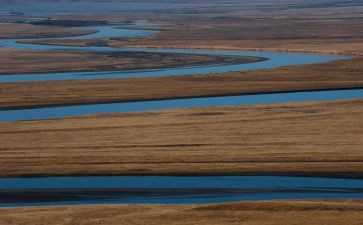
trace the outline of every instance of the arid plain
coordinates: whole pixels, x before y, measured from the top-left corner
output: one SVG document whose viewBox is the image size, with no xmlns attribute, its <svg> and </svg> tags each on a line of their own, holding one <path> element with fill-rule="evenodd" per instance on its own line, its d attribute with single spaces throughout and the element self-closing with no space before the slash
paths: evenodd
<svg viewBox="0 0 363 225">
<path fill-rule="evenodd" d="M 166 110 L 140 113 L 118 113 L 36 121 L 0 123 L 0 177 L 87 175 L 217 175 L 294 175 L 363 178 L 363 103 L 361 99 L 335 101 Z M 161 12 L 157 14 L 145 12 L 116 14 L 58 14 L 51 18 L 66 20 L 110 21 L 147 20 L 158 24 L 152 29 L 161 29 L 159 33 L 144 38 L 84 40 L 40 40 L 36 43 L 80 46 L 91 45 L 123 47 L 176 48 L 280 51 L 328 53 L 340 55 L 351 54 L 351 59 L 311 65 L 292 66 L 253 71 L 187 76 L 69 81 L 49 81 L 0 84 L 0 109 L 34 108 L 47 106 L 134 101 L 281 92 L 363 88 L 363 6 L 357 1 L 341 5 L 329 0 L 318 0 L 310 4 L 292 1 L 287 8 L 282 2 L 259 1 L 255 4 L 229 0 L 222 4 L 227 12 L 215 9 L 215 2 L 203 3 L 200 12 L 194 12 L 194 2 L 187 2 L 182 13 Z M 361 200 L 301 200 L 297 201 L 253 202 L 212 205 L 191 205 L 169 206 L 151 205 L 129 206 L 86 206 L 15 208 L 0 209 L 0 224 L 119 224 L 121 220 L 128 220 L 130 224 L 344 224 L 360 224 L 363 218 Z M 252 59 L 246 58 L 200 56 L 196 57 L 182 57 L 178 55 L 140 55 L 133 54 L 117 56 L 106 53 L 68 52 L 31 52 L 0 48 L 0 73 L 43 73 L 51 71 L 93 71 L 100 69 L 161 68 L 167 66 L 230 62 Z M 5 23 L 0 25 L 0 38 L 59 37 L 85 32 L 68 28 Z M 0 17 L 5 21 L 23 19 L 8 15 Z"/>
</svg>

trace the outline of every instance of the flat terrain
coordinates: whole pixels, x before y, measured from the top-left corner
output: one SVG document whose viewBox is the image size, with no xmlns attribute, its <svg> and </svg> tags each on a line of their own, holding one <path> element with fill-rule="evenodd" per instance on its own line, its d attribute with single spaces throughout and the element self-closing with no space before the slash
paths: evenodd
<svg viewBox="0 0 363 225">
<path fill-rule="evenodd" d="M 71 40 L 55 40 L 39 42 L 87 46 L 100 43 L 114 47 L 195 48 L 240 49 L 283 51 L 312 52 L 361 55 L 363 51 L 363 7 L 360 1 L 292 1 L 288 3 L 281 1 L 266 1 L 262 0 L 257 2 L 229 0 L 222 3 L 203 1 L 194 2 L 187 1 L 172 3 L 178 9 L 159 13 L 139 12 L 116 14 L 60 14 L 52 17 L 56 19 L 68 19 L 94 21 L 101 20 L 112 22 L 143 19 L 159 23 L 153 27 L 162 29 L 160 33 L 148 37 L 127 39 Z M 322 64 L 280 68 L 268 70 L 194 76 L 132 79 L 121 79 L 86 81 L 39 82 L 18 84 L 0 84 L 0 108 L 25 107 L 36 107 L 50 105 L 59 105 L 83 103 L 132 101 L 189 97 L 230 95 L 252 93 L 362 87 L 363 57 L 358 57 L 351 60 Z M 67 69 L 76 71 L 105 69 L 110 70 L 127 67 L 129 59 L 104 56 L 83 55 L 64 53 L 49 53 L 45 56 L 29 52 L 21 53 L 25 57 L 18 56 L 14 53 L 0 52 L 1 73 L 37 72 L 47 72 Z M 168 65 L 163 61 L 156 62 L 145 60 L 133 63 L 132 67 L 147 67 L 146 63 L 151 63 L 153 68 Z M 195 4 L 199 4 L 199 11 L 195 11 Z M 46 63 L 41 59 L 46 57 Z"/>
<path fill-rule="evenodd" d="M 127 79 L 97 80 L 65 81 L 31 82 L 25 83 L 0 83 L 0 108 L 10 108 L 37 107 L 51 105 L 62 105 L 82 103 L 136 101 L 156 99 L 163 99 L 193 97 L 208 96 L 216 96 L 257 93 L 328 89 L 351 88 L 363 87 L 363 67 L 362 58 L 355 58 L 347 60 L 312 65 L 294 66 L 264 70 L 191 76 L 162 77 Z M 188 58 L 184 61 L 190 61 L 194 58 Z"/>
<path fill-rule="evenodd" d="M 333 11 L 327 15 L 302 11 L 302 15 L 297 15 L 292 12 L 285 12 L 268 16 L 259 14 L 255 15 L 221 16 L 210 16 L 181 19 L 177 19 L 169 22 L 161 32 L 149 37 L 126 40 L 116 38 L 109 41 L 109 45 L 115 47 L 147 47 L 170 48 L 217 49 L 234 49 L 257 50 L 311 52 L 315 52 L 337 54 L 345 53 L 356 54 L 363 54 L 363 22 L 361 18 L 363 9 L 358 12 L 340 9 L 340 11 Z M 163 22 L 163 18 L 159 19 Z"/>
<path fill-rule="evenodd" d="M 105 15 L 95 14 L 61 14 L 53 17 L 57 19 L 101 20 L 116 21 L 139 19 L 143 19 L 160 23 L 154 28 L 163 28 L 162 32 L 145 38 L 119 39 L 106 40 L 109 45 L 117 47 L 132 46 L 182 48 L 198 48 L 239 49 L 312 52 L 363 54 L 363 23 L 362 19 L 363 9 L 363 3 L 357 0 L 341 1 L 330 0 L 284 1 L 277 0 L 271 1 L 264 0 L 254 1 L 226 0 L 222 2 L 218 1 L 200 1 L 171 2 L 175 9 L 161 10 L 156 13 L 149 11 L 142 11 L 119 14 L 109 14 Z M 81 41 L 77 40 L 74 44 L 79 45 L 86 44 L 87 40 Z M 169 7 L 164 2 L 159 7 Z M 142 0 L 136 3 L 142 5 Z M 57 41 L 61 44 L 65 41 Z M 73 42 L 68 40 L 67 44 Z"/>
<path fill-rule="evenodd" d="M 97 115 L 49 120 L 0 123 L 0 177 L 85 175 L 196 174 L 295 175 L 363 178 L 363 99 L 342 101 L 297 103 L 269 105 L 183 109 L 137 113 Z M 170 1 L 149 5 L 147 0 L 115 2 L 102 10 L 106 12 L 116 11 L 116 5 L 124 13 L 116 14 L 58 14 L 51 18 L 95 21 L 100 20 L 115 22 L 130 20 L 146 20 L 158 23 L 159 33 L 148 37 L 127 39 L 119 38 L 91 40 L 54 40 L 37 42 L 83 46 L 99 44 L 117 47 L 128 47 L 260 50 L 353 54 L 359 57 L 350 60 L 314 65 L 296 66 L 266 70 L 220 74 L 158 78 L 120 79 L 89 81 L 68 81 L 0 84 L 0 109 L 98 102 L 126 101 L 286 91 L 363 87 L 363 3 L 359 0 L 256 0 L 252 1 L 230 0 L 200 0 Z M 9 208 L 0 208 L 0 224 L 47 224 L 184 224 L 307 225 L 363 225 L 363 204 L 361 200 L 299 201 L 250 202 L 213 205 L 115 205 Z M 0 70 L 5 73 L 96 70 L 124 68 L 133 58 L 117 58 L 102 54 L 54 52 L 49 53 L 23 52 L 0 48 Z M 58 37 L 81 34 L 79 30 L 59 27 L 36 26 L 20 24 L 0 24 L 0 38 Z M 58 9 L 42 0 L 38 7 L 54 12 Z M 0 17 L 1 21 L 18 21 L 22 16 L 7 15 Z M 178 60 L 174 56 L 153 66 L 161 66 Z M 84 1 L 73 1 L 70 9 L 86 10 L 78 5 Z M 147 64 L 134 62 L 133 67 L 141 68 Z M 29 6 L 16 1 L 20 8 Z"/>
<path fill-rule="evenodd" d="M 224 224 L 239 225 L 278 225 L 282 224 L 299 225 L 339 225 L 343 224 L 350 225 L 361 225 L 363 218 L 363 205 L 362 201 L 357 200 L 332 201 L 290 201 L 282 202 L 278 201 L 264 202 L 246 202 L 215 205 L 115 205 L 83 206 L 47 207 L 19 208 L 8 208 L 0 209 L 0 225 L 7 225 L 25 224 L 30 225 L 43 225 L 54 224 L 59 225 L 76 224 L 81 225 L 92 224 L 98 224 L 117 225 L 121 224 L 134 225 L 146 224 L 151 225 L 168 224 L 172 225 L 181 224 L 191 224 L 195 225 L 216 224 L 220 225 Z"/>
<path fill-rule="evenodd" d="M 11 74 L 34 73 L 66 72 L 89 71 L 103 71 L 124 70 L 147 69 L 153 69 L 169 67 L 174 67 L 190 65 L 216 64 L 223 63 L 231 64 L 238 63 L 247 63 L 261 60 L 255 57 L 226 57 L 202 55 L 178 54 L 156 53 L 134 52 L 108 52 L 95 53 L 89 52 L 49 51 L 21 51 L 10 49 L 0 49 L 0 74 Z"/>
<path fill-rule="evenodd" d="M 5 23 L 0 23 L 0 39 L 23 38 L 51 38 L 69 36 L 76 36 L 93 33 L 96 31 L 94 30 L 87 30 L 73 29 L 62 27 L 42 26 L 38 26 L 27 24 Z"/>
<path fill-rule="evenodd" d="M 74 175 L 125 174 L 129 175 L 146 174 L 251 174 L 270 175 L 274 174 L 292 175 L 362 177 L 363 169 L 362 133 L 363 129 L 363 100 L 358 100 L 345 101 L 270 105 L 184 109 L 138 113 L 127 113 L 85 116 L 81 117 L 48 120 L 1 123 L 0 130 L 1 145 L 0 150 L 0 176 Z"/>
</svg>

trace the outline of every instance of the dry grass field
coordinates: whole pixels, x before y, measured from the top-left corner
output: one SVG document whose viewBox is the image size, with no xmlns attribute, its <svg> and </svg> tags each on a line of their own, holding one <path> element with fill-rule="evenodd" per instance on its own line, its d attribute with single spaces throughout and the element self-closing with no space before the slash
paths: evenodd
<svg viewBox="0 0 363 225">
<path fill-rule="evenodd" d="M 360 55 L 363 51 L 363 21 L 361 20 L 363 9 L 360 3 L 356 1 L 343 4 L 330 1 L 318 1 L 302 3 L 298 1 L 286 3 L 273 4 L 269 1 L 247 2 L 242 3 L 234 0 L 228 0 L 221 4 L 201 1 L 199 13 L 194 12 L 196 3 L 188 1 L 183 4 L 183 13 L 162 12 L 158 13 L 90 14 L 60 14 L 52 17 L 58 19 L 95 20 L 106 20 L 112 22 L 140 19 L 148 20 L 160 23 L 154 27 L 162 29 L 160 33 L 145 38 L 101 40 L 55 40 L 46 42 L 81 45 L 100 43 L 115 47 L 147 47 L 241 49 L 310 52 L 319 52 L 339 54 L 346 53 Z M 0 108 L 72 104 L 81 103 L 131 101 L 188 97 L 230 95 L 252 93 L 358 87 L 362 87 L 362 56 L 351 60 L 322 64 L 235 73 L 193 76 L 135 79 L 120 79 L 89 81 L 40 82 L 17 84 L 0 84 L 1 95 Z M 71 71 L 95 70 L 104 69 L 110 70 L 128 67 L 129 58 L 117 58 L 101 55 L 72 53 L 46 53 L 22 52 L 23 58 L 8 50 L 0 50 L 0 73 L 43 72 L 64 70 Z M 134 62 L 130 67 L 146 67 L 149 62 L 153 68 L 173 64 L 180 57 L 173 58 L 162 60 L 157 63 L 149 58 Z M 6 28 L 2 33 L 0 28 L 0 34 L 6 34 Z"/>
<path fill-rule="evenodd" d="M 358 100 L 250 106 L 183 109 L 137 113 L 121 113 L 48 120 L 1 123 L 0 130 L 1 145 L 0 150 L 0 176 L 76 175 L 96 175 L 125 174 L 129 175 L 148 174 L 189 174 L 253 174 L 270 175 L 274 174 L 291 175 L 362 177 L 363 169 L 362 133 L 363 129 L 363 100 Z"/>
<path fill-rule="evenodd" d="M 41 26 L 37 26 L 28 24 L 6 23 L 0 23 L 0 39 L 21 38 L 52 38 L 68 36 L 77 36 L 97 32 L 94 30 L 84 30 L 67 28 L 61 27 Z"/>
<path fill-rule="evenodd" d="M 272 92 L 297 91 L 306 90 L 327 89 L 354 88 L 363 87 L 363 69 L 362 58 L 356 58 L 352 59 L 312 65 L 294 66 L 273 69 L 242 72 L 238 72 L 192 76 L 162 77 L 123 79 L 101 80 L 57 81 L 18 83 L 0 83 L 0 108 L 11 108 L 36 107 L 50 105 L 62 105 L 82 103 L 136 101 L 156 99 L 164 99 L 209 96 L 216 96 Z"/>
<path fill-rule="evenodd" d="M 246 202 L 212 205 L 115 205 L 81 206 L 43 207 L 23 208 L 16 208 L 0 209 L 0 225 L 16 225 L 20 224 L 35 225 L 46 225 L 50 224 L 59 225 L 69 225 L 73 224 L 82 225 L 90 224 L 111 225 L 158 225 L 162 224 L 175 225 L 204 225 L 208 224 L 223 225 L 227 224 L 232 225 L 279 225 L 283 224 L 296 225 L 339 225 L 343 224 L 350 225 L 361 225 L 363 218 L 363 205 L 362 201 L 355 200 L 335 201 L 301 201 L 290 201 L 282 202 L 278 201 L 264 202 Z"/>
<path fill-rule="evenodd" d="M 230 57 L 201 55 L 181 54 L 156 53 L 134 52 L 103 52 L 99 53 L 76 51 L 22 51 L 10 49 L 0 49 L 0 74 L 12 74 L 35 73 L 67 72 L 92 71 L 134 70 L 137 69 L 155 69 L 167 67 L 174 67 L 190 65 L 216 64 L 223 63 L 231 64 L 236 63 L 247 63 L 261 60 L 255 57 Z"/>
<path fill-rule="evenodd" d="M 0 177 L 15 177 L 84 175 L 234 175 L 294 175 L 363 178 L 363 99 L 338 101 L 182 109 L 134 113 L 119 113 L 46 120 L 0 123 Z M 35 41 L 41 43 L 82 46 L 100 44 L 115 47 L 182 48 L 200 49 L 255 50 L 351 54 L 357 57 L 352 59 L 314 65 L 294 66 L 265 70 L 177 77 L 17 83 L 0 83 L 0 109 L 102 102 L 114 102 L 206 96 L 217 96 L 256 93 L 348 88 L 361 88 L 363 84 L 363 3 L 358 0 L 256 0 L 252 1 L 230 0 L 184 0 L 159 4 L 159 11 L 132 11 L 119 14 L 59 14 L 51 17 L 59 19 L 122 21 L 129 20 L 146 20 L 158 23 L 161 32 L 147 37 L 127 39 L 120 38 L 89 40 L 59 40 Z M 302 225 L 363 225 L 363 200 L 297 200 L 290 201 L 246 202 L 212 205 L 116 205 L 0 208 L 0 225 L 22 224 L 31 225 L 66 224 L 146 224 L 183 224 Z M 15 73 L 69 71 L 156 67 L 210 62 L 217 59 L 208 57 L 182 58 L 172 55 L 153 61 L 152 57 L 115 57 L 103 54 L 68 52 L 23 52 L 0 48 L 0 73 Z M 21 24 L 0 24 L 0 38 L 60 37 L 80 34 L 84 31 L 58 27 L 36 26 Z M 138 0 L 127 4 L 145 4 Z"/>
<path fill-rule="evenodd" d="M 269 1 L 263 0 L 253 1 L 226 0 L 222 2 L 210 1 L 188 1 L 178 2 L 174 4 L 180 7 L 178 11 L 161 11 L 157 13 L 143 12 L 137 12 L 118 14 L 61 14 L 53 17 L 57 19 L 101 20 L 115 21 L 143 19 L 160 23 L 153 28 L 163 28 L 160 33 L 145 38 L 105 40 L 112 46 L 118 47 L 131 46 L 181 48 L 198 48 L 239 49 L 310 52 L 341 53 L 363 54 L 363 23 L 362 19 L 363 7 L 361 1 L 337 1 L 329 0 L 307 1 Z M 75 41 L 74 45 L 81 45 L 90 41 Z M 67 44 L 72 44 L 68 39 Z M 58 41 L 59 45 L 64 41 Z"/>
</svg>

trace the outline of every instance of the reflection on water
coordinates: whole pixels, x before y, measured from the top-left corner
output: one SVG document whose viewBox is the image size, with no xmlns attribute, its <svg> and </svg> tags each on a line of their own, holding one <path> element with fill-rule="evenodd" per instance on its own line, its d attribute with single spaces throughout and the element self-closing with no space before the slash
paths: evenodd
<svg viewBox="0 0 363 225">
<path fill-rule="evenodd" d="M 191 177 L 150 176 L 128 177 L 64 177 L 42 178 L 0 178 L 0 206 L 5 207 L 9 206 L 83 204 L 118 203 L 148 203 L 171 204 L 194 203 L 215 203 L 245 200 L 297 199 L 308 198 L 363 198 L 363 180 L 324 178 L 292 177 L 266 176 L 205 176 Z"/>
</svg>

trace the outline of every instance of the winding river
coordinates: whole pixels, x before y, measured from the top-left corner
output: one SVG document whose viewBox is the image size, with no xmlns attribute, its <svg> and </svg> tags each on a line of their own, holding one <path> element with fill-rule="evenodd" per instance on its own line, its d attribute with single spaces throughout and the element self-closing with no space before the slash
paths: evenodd
<svg viewBox="0 0 363 225">
<path fill-rule="evenodd" d="M 34 74 L 0 75 L 0 82 L 13 82 L 61 80 L 100 79 L 142 77 L 188 75 L 240 71 L 273 68 L 282 66 L 308 64 L 339 60 L 349 58 L 346 56 L 341 56 L 310 54 L 286 53 L 256 52 L 224 51 L 191 50 L 171 49 L 122 49 L 99 46 L 75 47 L 19 43 L 19 39 L 7 39 L 5 40 L 0 40 L 0 45 L 10 48 L 14 48 L 23 50 L 60 51 L 100 51 L 104 52 L 115 51 L 137 51 L 167 53 L 180 53 L 237 56 L 251 56 L 267 58 L 269 60 L 246 64 L 210 65 L 187 67 L 170 68 L 147 70 L 87 72 L 70 72 L 62 73 Z M 359 98 L 363 98 L 363 90 L 359 89 L 353 90 L 343 90 L 266 94 L 236 96 L 195 98 L 125 103 L 94 104 L 74 106 L 50 107 L 32 109 L 4 110 L 0 111 L 0 122 L 8 122 L 22 120 L 42 119 L 100 113 L 127 112 L 134 112 L 150 110 L 178 108 L 180 107 L 227 106 L 246 104 L 258 104 L 292 102 L 302 101 L 325 100 L 348 99 Z M 62 39 L 88 39 L 122 37 L 133 37 L 151 35 L 159 32 L 155 30 L 138 29 L 135 27 L 146 24 L 141 22 L 134 24 L 135 29 L 126 28 L 122 29 L 118 29 L 113 26 L 102 26 L 80 27 L 76 29 L 98 30 L 98 32 L 86 35 L 73 37 L 67 37 Z"/>
<path fill-rule="evenodd" d="M 182 177 L 154 176 L 150 177 L 59 177 L 37 178 L 0 178 L 0 207 L 78 204 L 131 203 L 155 203 L 168 204 L 191 203 L 214 203 L 244 200 L 253 200 L 315 198 L 363 198 L 363 180 L 323 178 L 242 176 Z M 253 56 L 268 58 L 268 60 L 249 64 L 217 65 L 209 65 L 193 67 L 168 68 L 153 70 L 98 72 L 78 72 L 35 74 L 0 75 L 0 82 L 13 82 L 61 80 L 100 79 L 137 77 L 187 75 L 262 69 L 293 65 L 318 63 L 349 58 L 345 56 L 285 53 L 225 51 L 162 49 L 118 49 L 99 46 L 77 47 L 30 44 L 19 43 L 17 38 L 9 40 L 0 40 L 0 45 L 6 47 L 27 50 L 39 50 L 46 51 L 50 50 L 63 51 L 75 50 L 80 51 L 137 51 L 171 53 L 207 54 L 214 55 Z M 221 106 L 231 105 L 273 103 L 363 98 L 363 89 L 343 90 L 317 91 L 218 97 L 212 97 L 121 103 L 97 104 L 12 110 L 0 110 L 0 122 L 54 118 L 100 113 L 140 111 L 186 107 Z M 134 29 L 117 29 L 112 26 L 99 26 L 80 28 L 99 31 L 88 35 L 66 38 L 79 39 L 86 39 L 116 37 L 132 37 L 156 34 L 156 30 Z"/>
</svg>

